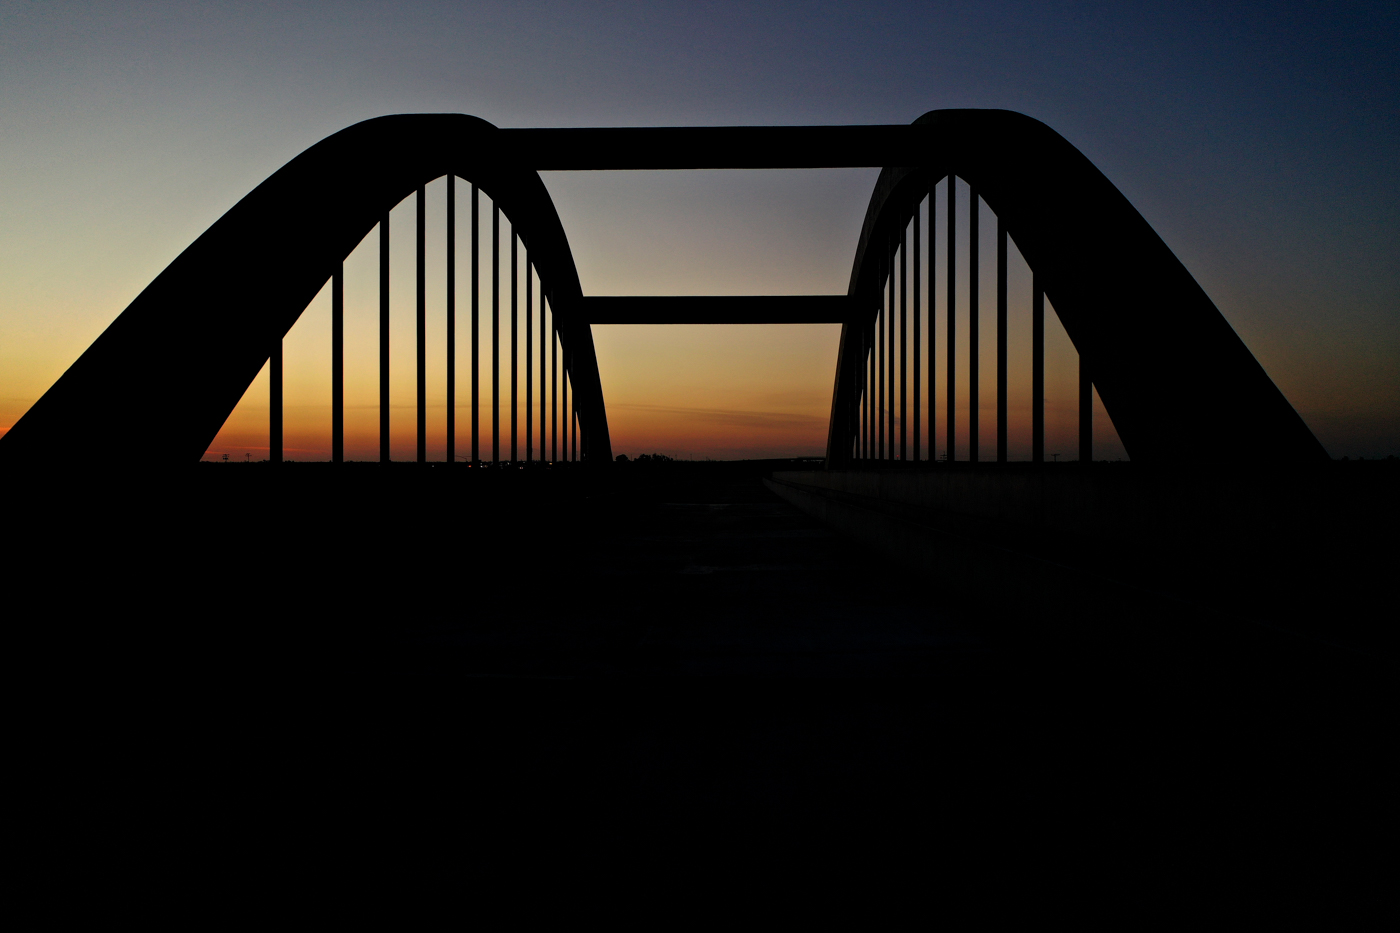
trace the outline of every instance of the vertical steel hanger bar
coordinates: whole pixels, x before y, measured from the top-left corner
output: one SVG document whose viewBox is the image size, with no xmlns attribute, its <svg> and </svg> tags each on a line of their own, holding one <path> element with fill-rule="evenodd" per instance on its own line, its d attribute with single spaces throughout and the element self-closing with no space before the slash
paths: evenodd
<svg viewBox="0 0 1400 933">
<path fill-rule="evenodd" d="M 269 358 L 269 460 L 273 463 L 281 463 L 283 458 L 283 341 L 281 335 L 275 335 Z"/>
<path fill-rule="evenodd" d="M 493 199 L 491 255 L 492 259 L 492 387 L 493 399 L 492 422 L 492 465 L 499 463 L 500 445 L 500 216 L 499 205 Z"/>
<path fill-rule="evenodd" d="M 877 429 L 877 459 L 884 460 L 886 451 L 885 436 L 885 377 L 886 355 L 885 351 L 887 318 L 885 307 L 885 288 L 881 280 L 880 307 L 878 314 L 878 371 L 877 375 L 878 387 L 876 403 Z"/>
<path fill-rule="evenodd" d="M 525 459 L 527 463 L 533 462 L 533 289 L 534 275 L 527 247 L 524 265 L 526 279 L 525 302 L 525 337 L 524 341 L 525 351 Z"/>
<path fill-rule="evenodd" d="M 455 257 L 456 253 L 455 232 L 456 203 L 455 198 L 455 173 L 447 175 L 446 264 L 446 463 L 455 463 L 455 386 L 456 380 L 455 283 Z"/>
<path fill-rule="evenodd" d="M 997 461 L 1004 464 L 1008 460 L 1007 437 L 1007 344 L 1007 232 L 999 216 L 997 222 L 997 396 Z"/>
<path fill-rule="evenodd" d="M 980 273 L 979 238 L 980 200 L 976 187 L 970 185 L 969 202 L 968 298 L 969 304 L 968 321 L 969 365 L 968 370 L 969 390 L 968 397 L 969 411 L 968 426 L 969 434 L 968 461 L 975 464 L 979 459 L 979 406 L 980 402 L 979 317 L 979 281 Z"/>
<path fill-rule="evenodd" d="M 380 273 L 379 277 L 380 295 L 379 346 L 380 380 L 380 462 L 388 463 L 390 459 L 390 241 L 389 211 L 385 211 L 380 223 Z"/>
<path fill-rule="evenodd" d="M 956 192 L 957 188 L 956 177 L 950 173 L 948 177 L 946 229 L 947 237 L 946 274 L 947 278 L 946 319 L 947 332 L 946 373 L 947 384 L 946 415 L 946 432 L 947 460 L 951 463 L 956 460 L 955 416 L 956 394 Z"/>
<path fill-rule="evenodd" d="M 863 459 L 864 435 L 864 401 L 863 396 L 864 374 L 864 344 L 863 330 L 860 330 L 861 350 L 861 369 L 852 375 L 856 382 L 854 387 L 855 421 L 855 440 L 853 458 L 857 460 Z"/>
<path fill-rule="evenodd" d="M 902 225 L 900 232 L 900 330 L 899 339 L 900 387 L 899 422 L 900 448 L 900 460 L 908 460 L 908 435 L 908 338 L 908 267 L 906 226 Z"/>
<path fill-rule="evenodd" d="M 539 377 L 540 381 L 539 402 L 539 438 L 541 443 L 540 456 L 541 463 L 546 461 L 547 431 L 547 407 L 546 403 L 547 385 L 547 359 L 546 344 L 548 331 L 546 325 L 546 298 L 544 284 L 541 279 L 539 321 Z"/>
<path fill-rule="evenodd" d="M 1033 271 L 1032 340 L 1032 461 L 1040 464 L 1044 459 L 1044 294 L 1038 277 Z"/>
<path fill-rule="evenodd" d="M 936 357 L 936 302 L 937 290 L 936 259 L 937 255 L 936 242 L 936 195 L 937 181 L 930 186 L 929 199 L 929 220 L 927 254 L 929 272 L 928 293 L 929 297 L 928 320 L 928 403 L 927 426 L 930 462 L 937 462 L 936 446 L 937 442 L 936 425 L 937 400 Z"/>
<path fill-rule="evenodd" d="M 877 308 L 876 317 L 871 322 L 868 329 L 868 356 L 866 401 L 867 417 L 867 459 L 877 459 L 878 449 L 876 441 L 878 429 L 876 415 L 878 372 L 877 360 L 879 341 Z"/>
<path fill-rule="evenodd" d="M 425 186 L 421 185 L 417 188 L 416 209 L 416 396 L 417 462 L 426 463 L 426 239 L 426 201 Z"/>
<path fill-rule="evenodd" d="M 859 389 L 863 372 L 855 372 L 853 366 L 844 372 L 853 393 L 850 397 L 850 408 L 848 448 L 847 452 L 848 458 L 853 461 L 860 458 L 861 437 L 860 410 L 861 401 Z M 848 326 L 843 326 L 843 332 L 852 329 Z M 859 340 L 859 329 L 853 331 Z"/>
<path fill-rule="evenodd" d="M 510 463 L 515 464 L 518 460 L 518 398 L 518 281 L 519 277 L 517 252 L 518 238 L 511 222 L 510 233 L 511 246 L 510 251 L 510 355 L 510 412 L 511 424 L 510 428 L 511 446 Z"/>
<path fill-rule="evenodd" d="M 861 459 L 862 437 L 862 414 L 863 410 L 862 389 L 864 376 L 863 357 L 861 355 L 862 364 L 859 370 L 850 366 L 847 377 L 850 381 L 850 398 L 851 416 L 850 420 L 851 446 L 849 453 L 850 459 L 854 461 Z M 843 331 L 849 329 L 853 333 L 863 349 L 863 332 L 856 323 L 853 321 L 843 327 Z"/>
<path fill-rule="evenodd" d="M 549 420 L 550 424 L 549 439 L 549 462 L 559 462 L 559 318 L 554 317 L 554 308 L 550 306 L 549 315 Z"/>
<path fill-rule="evenodd" d="M 896 340 L 895 295 L 896 278 L 895 273 L 894 238 L 891 234 L 886 253 L 888 260 L 888 275 L 886 291 L 887 313 L 887 397 L 888 402 L 886 418 L 888 423 L 887 444 L 887 458 L 893 461 L 896 457 L 895 440 L 896 396 L 895 392 L 897 359 L 895 353 Z"/>
<path fill-rule="evenodd" d="M 861 338 L 861 366 L 858 374 L 860 382 L 857 388 L 857 402 L 859 414 L 858 426 L 859 430 L 858 455 L 859 459 L 865 459 L 867 448 L 867 430 L 866 413 L 868 405 L 868 395 L 866 388 L 868 381 L 868 358 L 867 353 L 868 339 L 863 325 L 860 329 Z"/>
<path fill-rule="evenodd" d="M 1085 465 L 1093 461 L 1093 392 L 1090 369 L 1086 352 L 1081 351 L 1079 355 L 1079 461 Z"/>
<path fill-rule="evenodd" d="M 480 293 L 479 259 L 480 255 L 479 240 L 479 187 L 473 182 L 471 189 L 471 264 L 471 426 L 471 459 L 474 467 L 480 465 L 479 447 L 480 383 L 479 315 Z"/>
<path fill-rule="evenodd" d="M 913 217 L 912 252 L 913 280 L 913 325 L 912 338 L 913 374 L 912 385 L 913 407 L 912 428 L 913 440 L 912 449 L 914 462 L 918 462 L 921 458 L 921 344 L 921 227 L 922 193 L 915 204 Z"/>
<path fill-rule="evenodd" d="M 344 459 L 344 278 L 342 261 L 334 270 L 332 282 L 332 462 L 342 463 Z"/>
<path fill-rule="evenodd" d="M 869 405 L 869 392 L 867 387 L 869 382 L 869 337 L 867 328 L 861 327 L 861 334 L 862 345 L 861 352 L 862 369 L 859 375 L 861 380 L 858 392 L 860 415 L 860 459 L 867 459 L 869 451 L 868 437 L 869 429 L 868 415 Z"/>
</svg>

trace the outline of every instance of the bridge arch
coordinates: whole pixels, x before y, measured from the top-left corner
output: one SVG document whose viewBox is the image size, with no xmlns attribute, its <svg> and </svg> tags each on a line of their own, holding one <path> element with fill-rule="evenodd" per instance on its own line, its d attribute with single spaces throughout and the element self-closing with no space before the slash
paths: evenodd
<svg viewBox="0 0 1400 933">
<path fill-rule="evenodd" d="M 1152 462 L 1225 456 L 1290 462 L 1327 460 L 1326 452 L 1201 287 L 1131 203 L 1083 154 L 1048 126 L 1022 114 L 996 110 L 947 110 L 925 113 L 913 126 L 926 128 L 918 158 L 908 167 L 885 167 L 877 181 L 858 244 L 849 290 L 852 318 L 843 328 L 835 381 L 827 454 L 832 465 L 853 460 L 872 330 L 898 238 L 920 201 L 941 178 L 961 177 L 971 183 L 1017 245 L 1082 358 L 1091 360 L 1093 381 L 1126 449 L 1135 461 Z"/>
<path fill-rule="evenodd" d="M 138 449 L 141 462 L 193 462 L 200 458 L 269 357 L 272 344 L 286 334 L 344 259 L 391 209 L 429 181 L 451 173 L 477 184 L 513 221 L 551 303 L 576 396 L 585 458 L 611 459 L 606 416 L 590 327 L 573 313 L 582 295 L 578 275 L 558 214 L 538 174 L 501 157 L 496 126 L 460 113 L 381 116 L 353 125 L 313 145 L 277 171 L 229 210 L 154 279 L 0 441 L 0 457 L 8 461 L 43 460 L 77 449 Z"/>
<path fill-rule="evenodd" d="M 933 110 L 908 126 L 662 128 L 502 130 L 474 117 L 456 114 L 393 115 L 364 121 L 321 140 L 277 171 L 219 219 L 149 285 L 0 441 L 0 462 L 39 462 L 84 449 L 137 449 L 140 463 L 197 461 L 284 335 L 349 253 L 393 207 L 429 181 L 448 174 L 471 180 L 512 219 L 551 303 L 577 402 L 585 458 L 611 460 L 607 422 L 589 320 L 634 315 L 633 304 L 654 304 L 673 320 L 838 320 L 843 324 L 828 436 L 828 463 L 837 467 L 853 459 L 869 337 L 897 237 L 923 197 L 940 178 L 962 177 L 972 183 L 1021 251 L 1091 372 L 1102 401 L 1132 459 L 1147 462 L 1223 456 L 1296 462 L 1326 459 L 1328 455 L 1189 272 L 1113 184 L 1065 139 L 1037 120 L 1005 110 Z M 866 215 L 846 296 L 791 296 L 784 298 L 585 299 L 561 222 L 537 171 L 551 169 L 811 168 L 884 165 Z"/>
</svg>

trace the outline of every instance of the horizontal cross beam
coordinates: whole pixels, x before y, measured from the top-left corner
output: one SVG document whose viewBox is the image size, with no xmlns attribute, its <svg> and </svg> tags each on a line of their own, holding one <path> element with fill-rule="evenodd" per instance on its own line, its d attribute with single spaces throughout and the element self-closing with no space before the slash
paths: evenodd
<svg viewBox="0 0 1400 933">
<path fill-rule="evenodd" d="M 933 127 L 922 125 L 857 125 L 849 126 L 582 128 L 501 129 L 498 154 L 512 165 L 542 171 L 724 169 L 802 169 L 918 165 L 927 159 Z"/>
<path fill-rule="evenodd" d="M 584 297 L 577 310 L 589 324 L 752 324 L 845 323 L 850 317 L 851 300 L 845 295 L 816 295 L 812 296 L 702 296 L 630 297 Z"/>
</svg>

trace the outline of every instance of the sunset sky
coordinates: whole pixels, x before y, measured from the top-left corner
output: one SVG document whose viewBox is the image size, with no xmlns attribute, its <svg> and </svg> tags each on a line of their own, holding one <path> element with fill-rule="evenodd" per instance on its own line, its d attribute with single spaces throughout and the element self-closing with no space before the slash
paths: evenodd
<svg viewBox="0 0 1400 933">
<path fill-rule="evenodd" d="M 0 430 L 7 429 L 173 258 L 259 182 L 316 141 L 358 120 L 398 112 L 467 112 L 504 127 L 905 123 L 934 108 L 980 107 L 1014 109 L 1044 121 L 1084 152 L 1126 195 L 1191 271 L 1334 457 L 1400 454 L 1400 26 L 1395 4 L 717 3 L 554 4 L 508 3 L 0 3 Z M 546 173 L 588 295 L 844 293 L 876 169 L 834 171 Z M 814 455 L 824 450 L 839 326 L 595 326 L 594 332 L 615 452 L 718 458 Z M 347 261 L 347 457 L 369 459 L 377 454 L 377 242 L 372 235 Z M 329 458 L 329 297 L 322 293 L 287 337 L 286 446 L 290 459 Z M 394 211 L 394 457 L 413 457 L 413 200 Z M 442 180 L 429 187 L 430 456 L 443 456 Z M 1056 322 L 1050 330 L 1047 451 L 1074 455 L 1075 354 Z M 255 381 L 206 456 L 266 456 L 266 374 Z M 1025 424 L 1016 401 L 1027 384 L 1029 278 L 1016 259 L 1012 277 L 1013 457 Z M 1123 456 L 1100 408 L 1097 457 Z M 470 418 L 459 389 L 459 453 Z M 95 458 L 135 455 L 133 451 L 86 451 Z"/>
</svg>

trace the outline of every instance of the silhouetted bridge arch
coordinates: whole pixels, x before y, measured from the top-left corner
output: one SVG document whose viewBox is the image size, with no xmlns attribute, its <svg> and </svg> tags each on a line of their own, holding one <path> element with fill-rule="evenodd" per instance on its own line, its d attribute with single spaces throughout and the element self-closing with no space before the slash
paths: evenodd
<svg viewBox="0 0 1400 933">
<path fill-rule="evenodd" d="M 826 458 L 830 467 L 866 460 L 918 459 L 922 426 L 933 432 L 933 412 L 920 412 L 922 352 L 932 361 L 939 336 L 919 333 L 919 205 L 941 178 L 962 177 L 996 215 L 998 227 L 998 459 L 1006 459 L 1005 244 L 1011 236 L 1033 270 L 1035 334 L 1042 335 L 1046 294 L 1081 356 L 1081 445 L 1091 436 L 1086 412 L 1092 380 L 1132 460 L 1159 463 L 1181 449 L 1298 462 L 1327 459 L 1325 451 L 1195 280 L 1111 182 L 1061 136 L 1032 118 L 1006 111 L 933 111 L 910 125 L 600 129 L 500 129 L 473 117 L 451 114 L 385 116 L 351 126 L 304 151 L 233 207 L 162 272 L 0 441 L 0 460 L 17 464 L 80 448 L 144 445 L 144 463 L 198 461 L 262 367 L 273 360 L 273 459 L 280 459 L 280 342 L 324 284 L 332 281 L 335 350 L 333 460 L 343 456 L 342 267 L 344 259 L 378 224 L 381 238 L 381 457 L 388 460 L 388 221 L 390 209 L 417 192 L 417 459 L 426 460 L 424 185 L 446 175 L 450 201 L 460 176 L 505 214 L 541 283 L 539 333 L 532 333 L 533 275 L 526 275 L 526 460 L 533 456 L 535 341 L 538 337 L 540 445 L 549 426 L 558 458 L 559 418 L 585 461 L 607 462 L 613 455 L 590 325 L 611 322 L 841 322 Z M 562 224 L 538 173 L 545 170 L 830 168 L 882 167 L 857 246 L 846 295 L 771 297 L 612 298 L 584 296 Z M 448 228 L 448 461 L 455 458 L 455 236 Z M 472 211 L 472 341 L 478 341 L 477 212 Z M 1033 397 L 1033 460 L 1043 459 L 1043 394 Z M 952 440 L 956 391 L 952 354 L 948 355 L 947 429 Z M 895 285 L 908 271 L 911 245 L 916 282 L 910 341 L 907 284 Z M 1043 340 L 1034 349 L 1033 392 L 1043 381 Z M 548 425 L 545 418 L 546 355 L 555 374 Z M 945 350 L 954 346 L 952 274 Z M 956 268 L 956 238 L 948 235 L 946 269 Z M 978 406 L 975 396 L 969 406 L 975 460 Z M 498 393 L 492 457 L 500 454 Z M 494 279 L 493 314 L 500 308 L 499 279 Z"/>
</svg>

